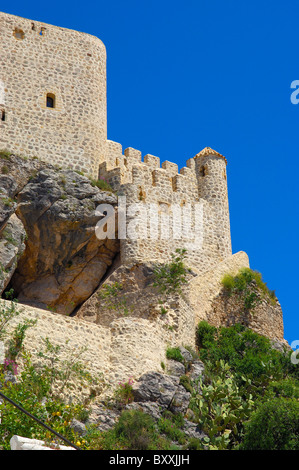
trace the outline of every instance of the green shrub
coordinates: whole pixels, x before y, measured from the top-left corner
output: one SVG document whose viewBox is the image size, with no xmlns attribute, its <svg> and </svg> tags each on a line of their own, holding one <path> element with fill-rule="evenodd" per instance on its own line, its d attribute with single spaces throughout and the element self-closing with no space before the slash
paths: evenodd
<svg viewBox="0 0 299 470">
<path fill-rule="evenodd" d="M 104 179 L 100 179 L 96 180 L 92 179 L 91 182 L 92 186 L 96 187 L 104 191 L 113 192 L 113 190 L 109 183 L 105 180 Z"/>
<path fill-rule="evenodd" d="M 207 322 L 205 321 L 201 321 L 198 325 L 196 330 L 196 334 L 197 344 L 199 348 L 208 348 L 210 344 L 214 346 L 216 337 L 217 332 L 217 328 L 211 325 Z"/>
<path fill-rule="evenodd" d="M 167 348 L 166 355 L 167 358 L 170 359 L 183 363 L 185 362 L 184 357 L 183 357 L 179 348 L 169 348 L 171 347 Z"/>
<path fill-rule="evenodd" d="M 5 149 L 0 149 L 0 157 L 1 159 L 10 160 L 10 158 L 12 154 L 13 153 Z"/>
<path fill-rule="evenodd" d="M 167 417 L 161 417 L 158 423 L 158 428 L 160 432 L 160 433 L 164 434 L 170 439 L 177 442 L 182 445 L 185 444 L 187 439 L 185 433 L 182 431 L 174 420 Z"/>
<path fill-rule="evenodd" d="M 192 393 L 193 391 L 193 389 L 190 377 L 186 375 L 182 375 L 180 378 L 180 382 L 179 383 L 184 386 L 184 387 L 188 392 Z"/>
<path fill-rule="evenodd" d="M 73 442 L 76 440 L 75 434 L 70 426 L 72 419 L 76 417 L 80 409 L 80 405 L 71 404 L 67 405 L 56 400 L 48 399 L 43 403 L 28 384 L 21 379 L 15 385 L 10 382 L 5 384 L 1 391 L 11 399 L 22 406 L 29 412 L 56 431 Z M 1 415 L 0 438 L 0 442 L 5 450 L 10 450 L 10 440 L 13 435 L 18 435 L 29 438 L 44 440 L 48 443 L 58 442 L 55 436 L 36 422 L 9 403 L 4 401 L 0 408 Z M 2 383 L 3 379 L 0 373 L 0 380 Z M 65 444 L 61 441 L 60 444 Z"/>
<path fill-rule="evenodd" d="M 289 398 L 299 399 L 299 391 L 298 380 L 292 377 L 290 377 L 283 380 L 270 382 L 266 392 L 266 397 L 272 398 L 276 398 L 280 397 Z"/>
<path fill-rule="evenodd" d="M 157 264 L 154 268 L 154 283 L 153 285 L 159 289 L 160 293 L 165 295 L 172 294 L 182 294 L 182 289 L 183 285 L 187 283 L 187 275 L 189 270 L 185 265 L 185 261 L 187 250 L 185 249 L 176 249 L 174 253 L 171 254 L 171 260 L 169 263 Z"/>
<path fill-rule="evenodd" d="M 254 404 L 250 395 L 244 399 L 243 395 L 237 384 L 235 378 L 228 365 L 221 361 L 216 364 L 218 373 L 213 376 L 206 378 L 204 383 L 201 379 L 198 385 L 198 389 L 194 392 L 189 406 L 194 412 L 197 417 L 199 426 L 207 435 L 203 444 L 211 450 L 218 449 L 220 450 L 233 448 L 240 442 L 242 435 L 243 423 L 249 419 Z"/>
<path fill-rule="evenodd" d="M 191 438 L 188 442 L 184 447 L 185 450 L 203 450 L 203 444 L 201 440 L 195 438 Z"/>
<path fill-rule="evenodd" d="M 133 310 L 132 306 L 129 307 L 126 296 L 122 294 L 123 288 L 122 284 L 118 283 L 119 282 L 115 282 L 111 284 L 104 284 L 98 294 L 98 298 L 102 301 L 99 305 L 110 310 L 114 311 L 118 314 L 125 316 L 128 316 Z"/>
<path fill-rule="evenodd" d="M 121 438 L 126 444 L 126 448 L 130 450 L 147 450 L 152 447 L 155 439 L 155 424 L 153 418 L 149 415 L 137 410 L 128 410 L 123 412 L 115 426 L 114 430 L 116 437 Z"/>
<path fill-rule="evenodd" d="M 261 273 L 254 271 L 249 268 L 243 268 L 236 274 L 238 275 L 225 274 L 222 279 L 222 283 L 227 295 L 231 296 L 234 295 L 242 295 L 244 302 L 244 307 L 246 311 L 254 308 L 261 300 L 258 292 L 264 297 L 271 301 L 272 304 L 276 305 L 276 299 L 275 292 L 270 290 L 265 282 L 263 281 Z M 258 291 L 257 293 L 255 288 L 256 286 Z"/>
<path fill-rule="evenodd" d="M 286 377 L 292 368 L 292 364 L 288 356 L 272 348 L 271 344 L 269 339 L 256 333 L 242 325 L 238 324 L 230 327 L 221 327 L 216 330 L 207 327 L 206 323 L 202 322 L 197 327 L 198 341 L 201 346 L 199 352 L 201 360 L 207 364 L 207 362 L 212 372 L 217 361 L 222 360 L 228 363 L 237 380 L 238 386 L 248 387 L 250 384 L 250 392 L 255 395 L 262 394 L 267 390 L 268 384 L 272 381 L 277 381 Z M 298 372 L 293 368 L 295 374 Z"/>
<path fill-rule="evenodd" d="M 294 399 L 277 398 L 270 401 L 263 403 L 256 411 L 251 418 L 250 422 L 245 425 L 245 434 L 243 442 L 240 448 L 244 450 L 299 450 L 299 402 Z"/>
<path fill-rule="evenodd" d="M 8 343 L 8 351 L 6 355 L 7 358 L 14 361 L 16 360 L 18 355 L 22 350 L 25 337 L 27 329 L 35 325 L 38 322 L 35 320 L 25 319 L 23 323 L 18 324 L 14 331 L 13 332 L 10 339 Z"/>
</svg>

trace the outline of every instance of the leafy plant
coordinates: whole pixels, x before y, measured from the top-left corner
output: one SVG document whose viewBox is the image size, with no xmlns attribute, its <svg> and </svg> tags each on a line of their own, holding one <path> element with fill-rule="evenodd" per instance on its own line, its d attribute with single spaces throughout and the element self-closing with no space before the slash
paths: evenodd
<svg viewBox="0 0 299 470">
<path fill-rule="evenodd" d="M 228 296 L 236 295 L 243 298 L 244 304 L 244 310 L 247 311 L 254 309 L 261 301 L 261 297 L 267 298 L 274 306 L 276 303 L 276 299 L 275 292 L 270 290 L 269 289 L 264 281 L 263 281 L 261 273 L 252 270 L 248 268 L 243 268 L 234 276 L 230 274 L 226 274 L 222 279 L 222 284 Z"/>
<path fill-rule="evenodd" d="M 170 417 L 163 417 L 159 419 L 158 426 L 159 432 L 166 435 L 167 437 L 173 441 L 175 441 L 182 445 L 186 443 L 187 438 L 185 434 L 180 428 L 175 420 Z"/>
<path fill-rule="evenodd" d="M 15 317 L 19 315 L 19 311 L 17 310 L 17 306 L 16 302 L 9 302 L 9 303 L 5 305 L 1 304 L 0 307 L 0 339 L 3 340 L 6 334 L 6 329 L 8 322 L 14 318 Z"/>
<path fill-rule="evenodd" d="M 288 399 L 279 397 L 261 404 L 252 416 L 250 421 L 245 426 L 245 433 L 244 440 L 240 447 L 243 450 L 299 450 L 299 402 L 295 399 Z"/>
<path fill-rule="evenodd" d="M 231 448 L 238 443 L 242 436 L 242 429 L 243 423 L 249 419 L 252 410 L 253 404 L 252 396 L 250 395 L 244 399 L 229 367 L 224 361 L 217 362 L 218 374 L 212 377 L 204 384 L 201 378 L 198 382 L 199 386 L 193 395 L 190 407 L 194 410 L 198 417 L 198 422 L 200 426 L 207 435 L 203 444 L 211 450 L 216 449 L 221 450 Z"/>
<path fill-rule="evenodd" d="M 14 331 L 13 332 L 11 337 L 8 343 L 8 349 L 7 356 L 9 360 L 15 361 L 18 355 L 22 350 L 23 344 L 25 338 L 26 332 L 30 327 L 34 326 L 37 322 L 36 320 L 25 319 L 23 323 L 18 324 Z"/>
<path fill-rule="evenodd" d="M 40 385 L 47 390 L 47 395 L 58 400 L 66 390 L 73 388 L 72 382 L 75 381 L 82 386 L 96 388 L 103 390 L 106 386 L 102 373 L 96 377 L 92 376 L 86 369 L 85 363 L 81 359 L 84 353 L 87 349 L 86 347 L 76 348 L 69 348 L 67 352 L 67 357 L 65 358 L 68 341 L 67 339 L 64 347 L 52 344 L 48 338 L 42 338 L 44 345 L 44 350 L 39 352 L 37 356 L 43 359 L 43 363 L 33 367 L 31 358 L 27 353 L 26 357 L 27 365 L 36 379 L 35 384 Z"/>
<path fill-rule="evenodd" d="M 172 294 L 182 294 L 182 289 L 183 285 L 187 283 L 187 275 L 190 270 L 185 266 L 185 261 L 187 250 L 185 249 L 176 249 L 174 253 L 171 254 L 171 260 L 169 263 L 161 264 L 157 264 L 154 269 L 154 286 L 158 288 L 160 293 L 165 295 Z"/>
<path fill-rule="evenodd" d="M 127 316 L 134 309 L 131 307 L 129 308 L 127 304 L 127 300 L 125 296 L 121 294 L 123 289 L 123 285 L 117 282 L 112 283 L 114 284 L 105 284 L 99 292 L 98 297 L 103 301 L 102 305 L 109 310 L 113 310 L 122 315 Z"/>
<path fill-rule="evenodd" d="M 169 347 L 166 351 L 166 356 L 169 360 L 170 359 L 183 363 L 185 362 L 184 357 L 183 357 L 179 348 L 174 348 Z"/>
<path fill-rule="evenodd" d="M 146 450 L 150 449 L 155 438 L 155 427 L 153 417 L 138 410 L 129 410 L 123 412 L 118 421 L 115 427 L 115 435 L 120 438 L 122 438 L 126 445 L 126 448 L 130 450 Z"/>
<path fill-rule="evenodd" d="M 13 153 L 5 149 L 0 149 L 0 158 L 3 159 L 10 160 L 10 158 L 12 154 Z"/>
<path fill-rule="evenodd" d="M 96 187 L 104 191 L 113 192 L 113 188 L 111 186 L 105 179 L 101 179 L 95 180 L 96 179 L 91 179 L 91 182 L 92 186 Z"/>
<path fill-rule="evenodd" d="M 221 327 L 215 330 L 214 327 L 207 326 L 206 322 L 200 322 L 197 328 L 197 334 L 200 358 L 212 368 L 212 370 L 217 361 L 222 360 L 229 364 L 239 386 L 248 390 L 255 396 L 259 396 L 264 394 L 270 382 L 276 380 L 280 380 L 286 377 L 291 369 L 292 365 L 288 354 L 284 354 L 272 348 L 271 344 L 269 339 L 256 333 L 242 325 L 238 324 L 230 327 Z"/>
<path fill-rule="evenodd" d="M 122 408 L 133 401 L 134 399 L 133 390 L 132 386 L 134 382 L 131 376 L 126 382 L 119 382 L 118 387 L 115 391 L 114 394 L 114 405 L 115 405 Z"/>
</svg>

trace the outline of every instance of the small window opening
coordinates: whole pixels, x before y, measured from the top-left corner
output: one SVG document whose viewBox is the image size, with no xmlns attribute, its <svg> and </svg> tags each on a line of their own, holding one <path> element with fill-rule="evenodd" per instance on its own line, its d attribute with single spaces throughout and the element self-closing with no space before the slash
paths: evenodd
<svg viewBox="0 0 299 470">
<path fill-rule="evenodd" d="M 55 95 L 51 93 L 48 93 L 46 97 L 46 106 L 49 108 L 55 108 Z"/>
<path fill-rule="evenodd" d="M 24 32 L 22 32 L 24 31 L 18 28 L 15 28 L 14 32 L 13 34 L 16 39 L 20 39 L 23 40 L 25 36 Z"/>
<path fill-rule="evenodd" d="M 207 173 L 205 165 L 204 167 L 203 165 L 200 169 L 199 173 L 201 174 L 199 175 L 203 177 L 206 176 Z"/>
<path fill-rule="evenodd" d="M 34 23 L 30 24 L 32 25 L 32 30 L 35 31 L 36 29 L 36 27 Z"/>
<path fill-rule="evenodd" d="M 4 109 L 3 111 L 2 109 L 0 112 L 1 117 L 1 121 L 5 121 L 6 120 L 5 117 L 6 119 L 5 113 Z"/>
<path fill-rule="evenodd" d="M 45 35 L 45 29 L 47 28 L 41 27 L 39 34 L 41 36 Z"/>
</svg>

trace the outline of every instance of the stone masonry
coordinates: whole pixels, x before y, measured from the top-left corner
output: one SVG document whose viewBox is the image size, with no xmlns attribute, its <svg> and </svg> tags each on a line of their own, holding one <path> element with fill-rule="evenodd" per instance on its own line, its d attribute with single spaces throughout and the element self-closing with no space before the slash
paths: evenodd
<svg viewBox="0 0 299 470">
<path fill-rule="evenodd" d="M 31 157 L 37 157 L 57 165 L 83 171 L 97 178 L 98 166 L 104 158 L 104 151 L 107 135 L 106 101 L 106 50 L 102 42 L 94 36 L 18 17 L 0 12 L 0 148 Z M 47 107 L 47 97 L 52 98 L 53 107 Z"/>
</svg>

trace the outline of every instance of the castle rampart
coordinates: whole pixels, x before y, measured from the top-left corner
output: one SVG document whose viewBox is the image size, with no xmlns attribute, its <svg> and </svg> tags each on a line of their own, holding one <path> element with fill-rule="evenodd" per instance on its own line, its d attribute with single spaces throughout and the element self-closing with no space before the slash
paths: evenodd
<svg viewBox="0 0 299 470">
<path fill-rule="evenodd" d="M 211 149 L 207 148 L 186 162 L 186 166 L 179 170 L 177 164 L 167 161 L 160 163 L 159 157 L 148 154 L 143 157 L 140 151 L 132 148 L 126 148 L 122 153 L 122 146 L 118 143 L 107 140 L 106 159 L 99 167 L 99 177 L 107 181 L 118 194 L 126 197 L 126 203 L 134 206 L 133 210 L 127 214 L 127 226 L 134 224 L 134 228 L 139 234 L 138 238 L 133 239 L 129 237 L 121 241 L 121 255 L 123 263 L 155 260 L 164 261 L 169 259 L 171 254 L 177 248 L 186 248 L 188 252 L 188 264 L 197 272 L 203 272 L 211 268 L 216 264 L 231 255 L 231 243 L 226 176 L 226 158 Z M 142 217 L 145 210 L 150 211 L 150 206 L 154 206 L 153 211 L 157 213 L 159 227 L 155 227 L 148 216 L 145 222 Z M 202 210 L 200 225 L 196 225 L 195 210 Z M 180 236 L 176 232 L 178 218 L 182 221 Z M 184 212 L 188 220 L 184 220 Z"/>
</svg>

